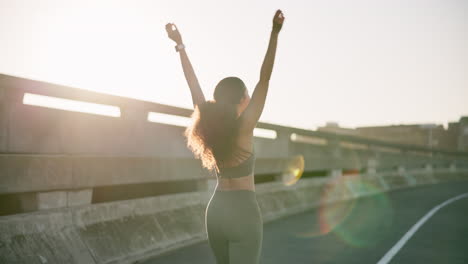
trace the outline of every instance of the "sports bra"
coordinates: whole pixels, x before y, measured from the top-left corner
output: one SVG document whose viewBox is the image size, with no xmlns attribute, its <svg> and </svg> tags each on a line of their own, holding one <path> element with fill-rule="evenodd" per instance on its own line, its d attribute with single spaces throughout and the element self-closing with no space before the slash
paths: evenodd
<svg viewBox="0 0 468 264">
<path fill-rule="evenodd" d="M 237 178 L 247 176 L 253 173 L 255 166 L 255 160 L 256 160 L 254 147 L 252 145 L 252 152 L 250 156 L 239 164 L 233 167 L 221 168 L 219 168 L 219 173 L 217 173 L 217 177 L 222 178 Z"/>
</svg>

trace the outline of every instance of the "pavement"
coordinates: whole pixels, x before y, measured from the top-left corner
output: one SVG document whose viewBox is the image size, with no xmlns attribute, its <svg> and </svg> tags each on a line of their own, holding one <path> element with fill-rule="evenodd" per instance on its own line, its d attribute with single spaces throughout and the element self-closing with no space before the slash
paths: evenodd
<svg viewBox="0 0 468 264">
<path fill-rule="evenodd" d="M 463 193 L 468 193 L 468 180 L 434 185 L 429 185 L 397 190 L 315 208 L 302 213 L 286 217 L 264 224 L 264 233 L 261 260 L 261 264 L 298 263 L 325 263 L 329 264 L 340 263 L 376 263 L 422 218 L 430 211 L 447 200 Z M 468 264 L 468 196 L 442 207 L 423 224 L 419 228 L 406 242 L 388 263 L 459 263 Z M 215 259 L 206 241 L 149 259 L 140 263 L 149 264 L 165 263 L 216 264 Z"/>
</svg>

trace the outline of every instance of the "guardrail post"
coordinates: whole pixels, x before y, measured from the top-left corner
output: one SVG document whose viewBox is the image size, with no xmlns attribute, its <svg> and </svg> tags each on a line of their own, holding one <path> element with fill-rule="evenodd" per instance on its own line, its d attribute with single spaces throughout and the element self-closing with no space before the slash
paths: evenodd
<svg viewBox="0 0 468 264">
<path fill-rule="evenodd" d="M 425 164 L 424 170 L 426 173 L 431 182 L 432 183 L 436 183 L 437 181 L 434 177 L 433 172 L 433 168 L 432 164 L 426 163 L 428 164 Z"/>
<path fill-rule="evenodd" d="M 457 171 L 456 164 L 453 162 L 452 162 L 449 167 L 449 171 L 452 172 L 456 172 Z"/>
<path fill-rule="evenodd" d="M 399 165 L 397 170 L 399 175 L 404 177 L 407 181 L 410 186 L 415 185 L 416 183 L 416 181 L 413 176 L 410 175 L 407 171 L 405 166 L 401 165 Z"/>
<path fill-rule="evenodd" d="M 332 154 L 333 158 L 337 160 L 341 158 L 341 151 L 340 142 L 338 139 L 334 138 L 328 140 L 328 145 L 332 152 Z"/>
<path fill-rule="evenodd" d="M 40 210 L 56 208 L 66 207 L 67 203 L 67 193 L 64 191 L 51 191 L 49 192 L 41 192 L 37 193 L 37 197 L 38 209 Z"/>
<path fill-rule="evenodd" d="M 56 208 L 69 207 L 73 206 L 91 204 L 92 194 L 92 189 L 84 189 L 82 190 L 60 191 L 38 192 L 36 195 L 37 199 L 37 209 L 42 210 Z"/>
<path fill-rule="evenodd" d="M 288 157 L 293 153 L 289 153 L 291 152 L 290 145 L 291 139 L 291 134 L 290 132 L 286 130 L 286 131 L 280 129 L 276 129 L 276 136 L 275 143 L 278 144 L 278 149 L 282 150 L 278 156 L 284 157 Z"/>
<path fill-rule="evenodd" d="M 433 169 L 432 164 L 425 164 L 424 170 L 428 173 L 432 173 L 433 171 Z"/>
<path fill-rule="evenodd" d="M 330 171 L 330 176 L 333 177 L 341 177 L 342 175 L 342 169 L 333 169 L 331 170 Z"/>
<path fill-rule="evenodd" d="M 368 161 L 367 159 L 367 174 L 371 174 L 373 175 L 377 173 L 376 166 L 377 168 L 377 160 L 373 159 L 369 159 Z"/>
<path fill-rule="evenodd" d="M 335 136 L 334 138 L 328 139 L 327 143 L 331 151 L 333 162 L 332 168 L 330 171 L 330 176 L 333 177 L 341 177 L 342 175 L 342 165 L 341 159 L 342 155 L 341 150 L 340 143 L 339 139 Z"/>
<path fill-rule="evenodd" d="M 406 170 L 405 171 L 405 167 L 402 165 L 398 165 L 397 170 L 397 171 L 399 175 L 404 175 Z"/>
</svg>

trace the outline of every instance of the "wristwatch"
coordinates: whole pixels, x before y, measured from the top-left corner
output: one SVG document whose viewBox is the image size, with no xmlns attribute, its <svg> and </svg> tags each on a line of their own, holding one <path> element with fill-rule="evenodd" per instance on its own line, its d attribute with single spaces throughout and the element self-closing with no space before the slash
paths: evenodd
<svg viewBox="0 0 468 264">
<path fill-rule="evenodd" d="M 176 53 L 177 52 L 178 52 L 183 49 L 185 49 L 185 45 L 183 44 L 179 44 L 175 46 Z"/>
</svg>

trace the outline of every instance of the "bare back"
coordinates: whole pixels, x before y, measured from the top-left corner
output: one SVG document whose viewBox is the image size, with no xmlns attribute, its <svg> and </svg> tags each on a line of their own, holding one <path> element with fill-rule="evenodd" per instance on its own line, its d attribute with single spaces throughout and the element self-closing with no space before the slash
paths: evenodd
<svg viewBox="0 0 468 264">
<path fill-rule="evenodd" d="M 231 190 L 255 190 L 254 177 L 254 173 L 236 178 L 218 178 L 218 184 L 217 189 L 226 191 Z M 247 151 L 253 152 L 253 129 L 248 128 L 247 123 L 243 123 L 241 119 L 239 130 L 239 135 L 235 145 Z M 233 167 L 239 165 L 244 161 L 235 160 L 231 160 L 225 163 L 227 167 Z"/>
</svg>

